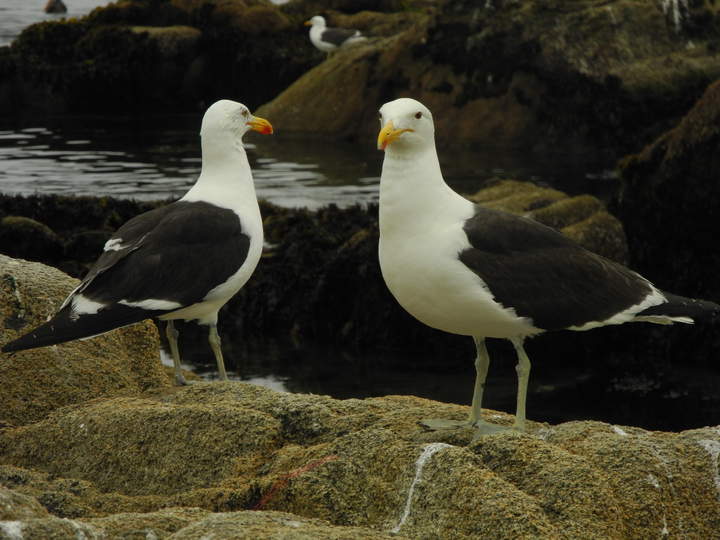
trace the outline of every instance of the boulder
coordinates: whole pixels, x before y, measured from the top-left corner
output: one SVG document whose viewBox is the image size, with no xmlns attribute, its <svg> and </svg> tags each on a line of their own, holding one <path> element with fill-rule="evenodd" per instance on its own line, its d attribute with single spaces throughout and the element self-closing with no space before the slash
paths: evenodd
<svg viewBox="0 0 720 540">
<path fill-rule="evenodd" d="M 589 250 L 621 263 L 627 264 L 628 250 L 622 223 L 607 211 L 604 204 L 597 198 L 590 195 L 569 196 L 559 190 L 539 186 L 532 183 L 509 180 L 500 180 L 468 197 L 475 202 L 489 207 L 525 216 L 558 230 Z"/>
<path fill-rule="evenodd" d="M 57 234 L 46 225 L 29 217 L 8 215 L 0 219 L 0 244 L 4 253 L 13 257 L 22 256 L 32 260 L 58 261 L 63 256 L 63 243 Z"/>
<path fill-rule="evenodd" d="M 173 538 L 196 538 L 213 533 L 223 537 L 233 528 L 263 537 L 263 530 L 283 532 L 289 538 L 382 538 L 394 533 L 410 538 L 585 538 L 712 537 L 719 524 L 718 459 L 720 452 L 720 427 L 671 434 L 594 422 L 573 422 L 557 425 L 530 423 L 527 433 L 507 431 L 475 439 L 472 428 L 430 432 L 418 422 L 427 418 L 464 419 L 469 408 L 406 396 L 343 400 L 323 396 L 280 393 L 240 382 L 203 383 L 137 398 L 103 398 L 57 411 L 36 424 L 0 431 L 0 481 L 15 493 L 37 498 L 66 527 L 74 525 L 92 530 L 113 529 L 175 532 Z M 488 420 L 508 427 L 513 417 L 485 409 Z M 23 526 L 50 521 L 41 516 L 18 520 Z M 52 506 L 61 493 L 65 493 L 66 505 Z M 76 511 L 74 516 L 61 516 L 55 508 Z M 239 532 L 230 538 L 250 538 L 249 533 Z M 366 529 L 324 529 L 331 526 Z"/>
<path fill-rule="evenodd" d="M 706 86 L 720 75 L 720 64 L 714 40 L 720 25 L 715 8 L 706 2 L 683 10 L 687 3 L 619 0 L 568 3 L 540 0 L 525 2 L 502 0 L 481 3 L 464 0 L 450 0 L 414 10 L 398 11 L 399 24 L 366 24 L 371 39 L 357 48 L 341 51 L 314 67 L 262 108 L 280 131 L 310 131 L 365 140 L 377 131 L 377 109 L 383 102 L 402 96 L 417 98 L 433 111 L 439 145 L 491 142 L 540 150 L 561 147 L 597 153 L 599 146 L 613 155 L 661 133 L 691 107 Z M 362 14 L 335 17 L 337 24 L 362 26 L 373 17 Z M 376 21 L 390 21 L 386 13 L 377 15 Z"/>
<path fill-rule="evenodd" d="M 152 322 L 147 322 L 117 330 L 96 338 L 0 356 L 0 386 L 4 389 L 0 396 L 0 424 L 20 425 L 40 420 L 56 408 L 85 401 L 96 397 L 122 394 L 137 395 L 147 389 L 168 386 L 170 382 L 159 361 L 159 343 L 156 329 Z M 0 319 L 3 328 L 2 342 L 6 343 L 42 323 L 58 309 L 64 299 L 77 286 L 78 281 L 53 268 L 37 263 L 14 259 L 0 254 Z"/>
<path fill-rule="evenodd" d="M 720 253 L 717 249 L 717 210 L 720 205 L 720 184 L 717 179 L 720 168 L 720 81 L 711 84 L 692 109 L 678 124 L 640 152 L 626 157 L 621 163 L 621 191 L 613 205 L 613 210 L 622 220 L 626 228 L 632 260 L 639 270 L 658 274 L 658 285 L 673 291 L 689 295 L 703 295 L 715 301 L 720 300 L 720 277 L 716 271 L 720 266 Z"/>
</svg>

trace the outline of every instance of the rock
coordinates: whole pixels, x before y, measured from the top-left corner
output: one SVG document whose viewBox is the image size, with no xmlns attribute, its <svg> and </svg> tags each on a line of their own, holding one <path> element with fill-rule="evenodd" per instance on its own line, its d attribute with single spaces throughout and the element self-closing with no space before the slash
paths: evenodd
<svg viewBox="0 0 720 540">
<path fill-rule="evenodd" d="M 175 26 L 160 27 L 152 26 L 131 26 L 130 31 L 136 34 L 145 35 L 155 42 L 158 50 L 162 56 L 171 59 L 178 56 L 191 57 L 196 45 L 202 34 L 198 29 L 188 26 L 177 25 Z"/>
<path fill-rule="evenodd" d="M 115 114 L 121 113 L 196 112 L 221 97 L 238 97 L 252 109 L 270 99 L 294 80 L 311 65 L 313 50 L 299 46 L 305 42 L 303 28 L 271 3 L 259 0 L 237 2 L 228 0 L 155 2 L 138 0 L 116 2 L 94 10 L 86 17 L 40 23 L 26 28 L 0 59 L 0 111 L 11 115 L 18 107 L 25 113 L 69 112 L 84 113 L 102 111 Z"/>
<path fill-rule="evenodd" d="M 720 204 L 720 187 L 717 180 L 720 169 L 720 156 L 717 150 L 720 143 L 720 81 L 708 86 L 705 93 L 688 114 L 673 128 L 637 154 L 626 157 L 620 166 L 622 187 L 613 208 L 625 225 L 633 262 L 640 271 L 657 275 L 658 285 L 669 290 L 688 295 L 702 295 L 716 301 L 720 300 L 720 278 L 716 270 L 720 265 L 720 252 L 713 248 L 716 244 L 717 209 Z"/>
<path fill-rule="evenodd" d="M 182 529 L 173 536 L 173 540 L 201 540 L 211 537 L 232 540 L 253 540 L 261 538 L 284 538 L 295 540 L 380 540 L 402 539 L 407 537 L 380 532 L 372 529 L 359 527 L 337 526 L 321 520 L 306 518 L 284 512 L 268 512 L 247 511 L 230 513 L 213 514 L 204 519 Z"/>
<path fill-rule="evenodd" d="M 587 249 L 623 264 L 627 264 L 628 250 L 622 225 L 619 220 L 607 212 L 603 203 L 595 197 L 588 195 L 571 197 L 560 191 L 526 182 L 510 180 L 502 180 L 468 197 L 475 202 L 490 207 L 530 217 L 548 226 L 555 228 Z"/>
<path fill-rule="evenodd" d="M 622 189 L 613 205 L 613 210 L 622 220 L 626 228 L 633 267 L 650 279 L 660 288 L 680 295 L 720 302 L 720 252 L 716 249 L 717 209 L 720 205 L 720 188 L 718 184 L 720 132 L 720 83 L 716 82 L 708 87 L 705 93 L 688 114 L 673 128 L 637 154 L 626 157 L 620 164 Z M 714 368 L 717 364 L 712 353 L 720 348 L 720 319 L 694 325 L 669 339 L 665 336 L 650 336 L 637 344 L 642 348 L 663 350 L 667 356 L 686 363 L 703 364 Z M 699 355 L 688 354 L 688 350 L 707 351 Z"/>
<path fill-rule="evenodd" d="M 537 0 L 532 2 L 495 1 L 482 4 L 465 0 L 452 0 L 392 15 L 403 17 L 402 23 L 383 29 L 357 51 L 342 51 L 309 71 L 261 109 L 284 131 L 309 131 L 364 140 L 377 132 L 377 107 L 384 102 L 403 95 L 419 99 L 433 111 L 438 144 L 477 143 L 505 144 L 540 150 L 560 146 L 597 153 L 599 146 L 613 155 L 667 129 L 669 122 L 683 115 L 711 81 L 720 76 L 720 63 L 712 36 L 717 34 L 719 23 L 713 7 L 706 4 L 681 13 L 677 22 L 654 1 L 596 0 L 571 5 Z M 369 16 L 337 17 L 337 23 L 361 25 Z M 308 104 L 311 112 L 301 123 L 299 103 Z M 662 4 L 667 11 L 680 4 Z"/>
<path fill-rule="evenodd" d="M 492 533 L 492 538 L 647 538 L 657 536 L 711 538 L 717 529 L 720 506 L 718 487 L 719 427 L 666 434 L 593 422 L 572 422 L 555 426 L 531 422 L 528 433 L 502 432 L 474 440 L 471 428 L 429 433 L 418 422 L 429 417 L 463 419 L 469 408 L 405 396 L 344 400 L 319 396 L 281 393 L 243 383 L 202 383 L 135 398 L 102 398 L 54 412 L 40 423 L 0 431 L 0 480 L 12 491 L 39 499 L 52 512 L 53 494 L 65 493 L 67 502 L 74 501 L 72 521 L 88 530 L 129 531 L 150 530 L 180 538 L 196 538 L 210 534 L 233 538 L 266 537 L 274 530 L 288 538 L 382 538 L 393 532 L 409 538 L 479 538 Z M 495 423 L 510 425 L 512 416 L 488 410 L 484 413 Z M 40 523 L 44 519 L 28 518 L 21 523 Z"/>
<path fill-rule="evenodd" d="M 0 522 L 5 521 L 15 521 L 48 516 L 48 512 L 34 497 L 13 491 L 0 485 Z"/>
<path fill-rule="evenodd" d="M 55 232 L 46 225 L 33 219 L 22 216 L 7 216 L 0 219 L 0 243 L 4 253 L 13 257 L 24 256 L 32 260 L 58 261 L 63 255 L 63 243 Z"/>
<path fill-rule="evenodd" d="M 17 425 L 38 421 L 56 408 L 101 396 L 125 394 L 136 395 L 147 389 L 168 386 L 170 382 L 159 361 L 159 342 L 154 326 L 150 321 L 115 331 L 96 338 L 5 355 L 0 358 L 0 386 L 4 389 L 0 396 L 0 422 Z M 64 299 L 77 285 L 78 281 L 53 268 L 0 255 L 0 317 L 3 329 L 3 344 L 43 322 L 56 311 Z"/>
<path fill-rule="evenodd" d="M 207 511 L 197 508 L 164 508 L 155 512 L 147 513 L 118 513 L 106 517 L 86 519 L 83 522 L 105 532 L 110 539 L 153 538 L 164 539 L 185 528 L 197 522 L 202 522 L 213 514 Z"/>
</svg>

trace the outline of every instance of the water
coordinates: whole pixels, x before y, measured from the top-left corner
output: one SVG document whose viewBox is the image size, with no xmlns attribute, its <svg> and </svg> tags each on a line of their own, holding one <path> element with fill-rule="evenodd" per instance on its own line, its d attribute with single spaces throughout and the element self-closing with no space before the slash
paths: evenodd
<svg viewBox="0 0 720 540">
<path fill-rule="evenodd" d="M 80 17 L 86 15 L 95 8 L 111 3 L 107 0 L 63 0 L 68 10 L 66 14 L 46 14 L 43 10 L 48 0 L 1 0 L 0 5 L 0 46 L 9 45 L 19 34 L 23 28 L 35 23 L 51 20 L 58 20 L 65 18 Z"/>
<path fill-rule="evenodd" d="M 49 119 L 40 124 L 11 124 L 0 122 L 0 191 L 10 194 L 32 194 L 101 195 L 148 200 L 161 200 L 181 197 L 197 179 L 201 163 L 198 131 L 201 117 L 200 113 L 157 118 L 73 117 Z M 356 143 L 336 140 L 316 140 L 277 133 L 269 137 L 250 132 L 245 138 L 258 196 L 281 206 L 317 208 L 332 203 L 342 207 L 377 202 L 382 157 L 373 140 Z M 603 196 L 613 191 L 616 185 L 608 160 L 595 157 L 561 154 L 531 155 L 520 149 L 481 148 L 477 149 L 448 149 L 441 153 L 442 165 L 449 183 L 463 193 L 473 193 L 488 179 L 496 176 L 530 180 L 557 186 L 571 193 L 591 192 Z"/>
</svg>

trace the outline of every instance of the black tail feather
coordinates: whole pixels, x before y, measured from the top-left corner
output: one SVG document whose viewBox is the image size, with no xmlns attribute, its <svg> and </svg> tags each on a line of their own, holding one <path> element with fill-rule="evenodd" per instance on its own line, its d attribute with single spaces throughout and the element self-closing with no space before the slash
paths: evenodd
<svg viewBox="0 0 720 540">
<path fill-rule="evenodd" d="M 720 305 L 710 301 L 688 298 L 668 293 L 663 293 L 667 299 L 666 303 L 660 304 L 639 312 L 636 316 L 655 316 L 678 317 L 685 317 L 690 318 L 694 321 L 708 320 L 720 316 Z"/>
<path fill-rule="evenodd" d="M 30 332 L 2 346 L 2 352 L 14 352 L 42 347 L 94 336 L 156 316 L 165 312 L 162 311 L 152 311 L 115 304 L 94 314 L 81 315 L 75 318 L 71 317 L 72 312 L 69 305 L 56 314 L 53 318 L 34 329 Z"/>
</svg>

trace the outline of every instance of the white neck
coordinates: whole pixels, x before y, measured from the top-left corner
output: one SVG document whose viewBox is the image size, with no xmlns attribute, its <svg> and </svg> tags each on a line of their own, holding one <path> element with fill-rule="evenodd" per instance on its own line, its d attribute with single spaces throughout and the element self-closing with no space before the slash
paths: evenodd
<svg viewBox="0 0 720 540">
<path fill-rule="evenodd" d="M 180 199 L 186 201 L 206 201 L 221 207 L 233 209 L 257 207 L 257 203 L 254 185 L 247 156 L 240 139 L 202 137 L 202 167 L 200 175 L 194 186 Z"/>
<path fill-rule="evenodd" d="M 465 214 L 469 217 L 473 211 L 473 204 L 453 191 L 444 181 L 434 145 L 417 152 L 393 151 L 392 147 L 387 148 L 384 160 L 381 177 L 379 223 L 381 236 L 402 235 L 410 235 L 422 229 L 424 224 L 430 227 L 441 225 L 437 222 L 439 212 L 444 209 L 454 210 L 451 214 Z"/>
</svg>

